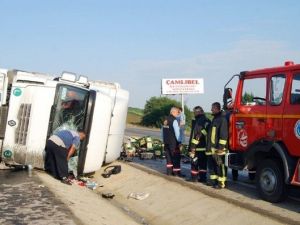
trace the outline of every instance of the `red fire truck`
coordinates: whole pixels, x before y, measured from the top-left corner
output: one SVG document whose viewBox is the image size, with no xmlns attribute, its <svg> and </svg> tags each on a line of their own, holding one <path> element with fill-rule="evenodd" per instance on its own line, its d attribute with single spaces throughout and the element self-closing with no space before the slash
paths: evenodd
<svg viewBox="0 0 300 225">
<path fill-rule="evenodd" d="M 257 188 L 262 198 L 270 202 L 278 202 L 283 200 L 286 196 L 288 185 L 295 185 L 300 186 L 300 64 L 295 64 L 289 60 L 284 66 L 243 72 L 232 77 L 225 86 L 223 98 L 224 102 L 224 108 L 229 120 L 229 152 L 226 156 L 226 163 L 228 167 L 232 169 L 232 174 L 235 181 L 238 177 L 238 170 L 247 170 L 249 173 L 249 178 L 255 180 Z M 237 81 L 236 90 L 234 90 L 228 85 L 233 83 Z"/>
</svg>

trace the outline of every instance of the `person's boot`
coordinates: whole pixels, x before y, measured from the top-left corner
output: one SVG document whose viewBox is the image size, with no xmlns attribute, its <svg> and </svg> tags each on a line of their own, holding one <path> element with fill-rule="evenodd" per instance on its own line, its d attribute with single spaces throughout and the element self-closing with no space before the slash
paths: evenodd
<svg viewBox="0 0 300 225">
<path fill-rule="evenodd" d="M 210 179 L 208 179 L 206 183 L 207 187 L 208 186 L 214 187 L 217 186 L 217 181 Z"/>
<path fill-rule="evenodd" d="M 174 175 L 172 169 L 173 168 L 167 168 L 167 172 L 166 172 L 168 176 Z"/>
<path fill-rule="evenodd" d="M 220 181 L 219 180 L 218 185 L 220 189 L 224 189 L 225 187 L 225 182 L 224 181 Z"/>
<path fill-rule="evenodd" d="M 204 183 L 208 183 L 207 182 L 206 174 L 200 174 L 199 179 L 198 177 L 198 182 Z"/>
</svg>

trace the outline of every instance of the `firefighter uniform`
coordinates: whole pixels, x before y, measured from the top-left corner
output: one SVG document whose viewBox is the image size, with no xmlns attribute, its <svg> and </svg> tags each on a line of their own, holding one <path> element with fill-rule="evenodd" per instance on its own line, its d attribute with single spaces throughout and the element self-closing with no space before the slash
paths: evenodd
<svg viewBox="0 0 300 225">
<path fill-rule="evenodd" d="M 211 184 L 220 188 L 224 188 L 225 186 L 226 179 L 225 156 L 227 150 L 226 148 L 228 136 L 228 124 L 225 116 L 223 116 L 221 110 L 219 113 L 215 114 L 210 127 L 208 134 L 207 145 L 207 149 L 206 154 L 208 158 L 208 167 L 210 174 L 210 180 Z"/>
<path fill-rule="evenodd" d="M 169 115 L 164 121 L 162 129 L 163 138 L 165 155 L 166 155 L 166 159 L 167 163 L 166 164 L 167 170 L 167 174 L 169 175 L 173 174 L 174 175 L 180 175 L 181 170 L 180 163 L 181 156 L 179 148 L 179 140 L 178 142 L 179 136 L 179 128 L 178 123 L 175 117 L 171 115 Z"/>
<path fill-rule="evenodd" d="M 189 145 L 189 148 L 191 160 L 191 181 L 197 181 L 197 177 L 200 182 L 205 182 L 206 180 L 207 166 L 207 158 L 205 153 L 206 149 L 206 146 L 207 132 L 211 122 L 206 117 L 204 114 L 198 114 L 192 122 L 192 127 Z"/>
</svg>

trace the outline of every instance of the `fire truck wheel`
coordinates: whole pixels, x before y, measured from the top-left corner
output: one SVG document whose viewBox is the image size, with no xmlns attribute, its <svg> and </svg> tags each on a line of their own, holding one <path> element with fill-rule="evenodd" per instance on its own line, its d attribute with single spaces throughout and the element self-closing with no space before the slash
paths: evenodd
<svg viewBox="0 0 300 225">
<path fill-rule="evenodd" d="M 259 192 L 262 198 L 263 199 L 270 202 L 274 203 L 282 201 L 286 196 L 286 186 L 284 182 L 284 177 L 282 172 L 283 170 L 281 167 L 280 162 L 270 159 L 264 159 L 260 164 L 257 171 L 256 178 L 256 185 Z"/>
<path fill-rule="evenodd" d="M 238 179 L 238 174 L 239 176 L 238 171 L 239 170 L 232 169 L 232 177 L 233 181 L 237 181 Z"/>
</svg>

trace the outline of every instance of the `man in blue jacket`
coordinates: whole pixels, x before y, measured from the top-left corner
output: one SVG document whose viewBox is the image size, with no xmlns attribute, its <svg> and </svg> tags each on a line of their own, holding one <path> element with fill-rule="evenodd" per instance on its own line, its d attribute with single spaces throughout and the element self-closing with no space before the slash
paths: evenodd
<svg viewBox="0 0 300 225">
<path fill-rule="evenodd" d="M 84 139 L 86 135 L 85 135 L 84 131 L 80 130 L 78 132 L 70 130 L 61 130 L 48 138 L 45 149 L 46 153 L 45 162 L 45 170 L 50 174 L 57 179 L 61 180 L 64 184 L 72 184 L 68 178 L 68 161 L 75 151 L 80 145 L 80 141 Z"/>
</svg>

